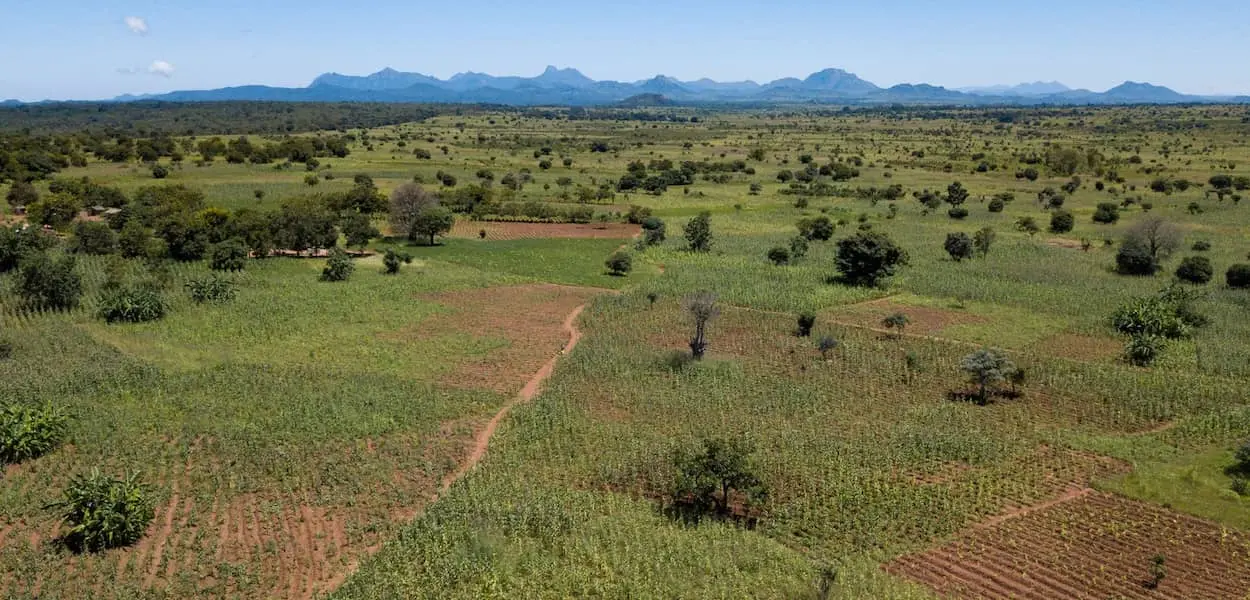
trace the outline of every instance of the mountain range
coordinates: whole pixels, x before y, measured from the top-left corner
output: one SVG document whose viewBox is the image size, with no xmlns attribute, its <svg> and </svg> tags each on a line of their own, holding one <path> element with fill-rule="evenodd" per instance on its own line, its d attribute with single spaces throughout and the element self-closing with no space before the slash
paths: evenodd
<svg viewBox="0 0 1250 600">
<path fill-rule="evenodd" d="M 639 98 L 659 98 L 666 103 L 687 104 L 733 103 L 743 104 L 788 103 L 954 105 L 1062 105 L 1220 103 L 1250 103 L 1250 96 L 1196 96 L 1183 94 L 1162 86 L 1129 81 L 1103 92 L 1069 88 L 1056 81 L 955 89 L 925 84 L 902 84 L 883 88 L 842 69 L 826 69 L 802 78 L 784 78 L 762 84 L 753 81 L 719 82 L 708 79 L 685 81 L 662 75 L 634 82 L 600 81 L 589 78 L 576 69 L 549 67 L 537 77 L 497 76 L 472 72 L 459 73 L 445 80 L 427 75 L 387 68 L 365 77 L 330 73 L 318 76 L 305 88 L 287 88 L 256 85 L 140 96 L 124 95 L 113 100 L 119 102 L 142 100 L 171 101 L 238 101 L 481 103 L 511 105 L 639 105 Z"/>
</svg>

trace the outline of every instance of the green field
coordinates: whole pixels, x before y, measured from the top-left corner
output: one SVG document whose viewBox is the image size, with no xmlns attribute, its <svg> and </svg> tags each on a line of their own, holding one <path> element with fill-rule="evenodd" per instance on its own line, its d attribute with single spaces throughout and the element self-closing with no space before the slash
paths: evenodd
<svg viewBox="0 0 1250 600">
<path fill-rule="evenodd" d="M 59 405 L 72 415 L 67 443 L 39 458 L 8 466 L 0 483 L 0 587 L 6 597 L 421 598 L 939 598 L 937 591 L 882 568 L 898 558 L 938 547 L 983 523 L 1088 487 L 1213 522 L 1243 554 L 1250 551 L 1250 498 L 1232 491 L 1234 451 L 1250 439 L 1250 292 L 1224 285 L 1228 267 L 1250 261 L 1250 220 L 1238 189 L 1216 190 L 1213 175 L 1243 176 L 1250 167 L 1250 116 L 1242 106 L 860 111 L 665 109 L 681 120 L 569 119 L 476 110 L 368 130 L 352 129 L 347 157 L 321 157 L 319 166 L 159 160 L 171 173 L 155 181 L 150 164 L 91 159 L 56 176 L 89 179 L 133 197 L 145 186 L 177 184 L 200 191 L 210 208 L 274 210 L 293 197 L 349 191 L 355 174 L 367 174 L 383 197 L 414 178 L 447 197 L 476 183 L 509 202 L 578 208 L 578 189 L 608 191 L 590 203 L 597 221 L 619 221 L 630 206 L 644 206 L 667 225 L 667 240 L 648 247 L 633 239 L 447 238 L 434 247 L 378 235 L 347 282 L 319 282 L 325 258 L 249 258 L 230 302 L 196 304 L 182 286 L 211 272 L 207 262 L 79 256 L 84 298 L 73 311 L 30 310 L 19 293 L 18 270 L 0 276 L 0 340 L 12 343 L 11 357 L 0 361 L 0 397 L 7 403 Z M 154 488 L 156 519 L 134 547 L 78 555 L 57 546 L 56 501 L 69 476 L 96 468 L 114 474 L 137 469 Z M 768 496 L 740 518 L 706 518 L 695 523 L 672 516 L 673 454 L 711 437 L 745 441 Z M 1165 288 L 1183 257 L 1207 256 L 1215 272 L 1193 305 L 1210 323 L 1168 344 L 1150 366 L 1131 366 L 1110 317 L 1117 307 Z M 883 232 L 909 253 L 910 262 L 877 288 L 835 282 L 837 242 L 861 231 Z M 110 325 L 96 316 L 108 280 L 145 281 L 155 268 L 171 306 L 163 320 Z M 1177 226 L 1184 240 L 1153 276 L 1118 275 L 1116 257 L 1127 231 L 1155 216 Z M 1017 394 L 981 405 L 953 399 L 973 388 L 960 362 L 980 347 L 1001 348 L 1027 375 Z M 707 170 L 658 194 L 616 189 L 632 162 L 743 162 L 747 169 Z M 481 462 L 430 502 L 468 456 L 475 436 L 546 360 L 561 356 L 541 394 L 504 416 Z M 682 301 L 700 289 L 714 292 L 721 314 L 709 322 L 706 359 L 682 360 L 693 328 Z M 831 241 L 812 241 L 806 256 L 779 267 L 765 256 L 797 235 L 796 222 L 824 215 L 838 224 Z M 949 233 L 996 232 L 989 254 L 956 261 L 942 248 Z M 777 177 L 811 163 L 854 166 L 858 175 L 840 182 L 821 174 L 797 188 Z M 969 192 L 964 219 L 918 201 L 924 189 L 943 195 L 956 180 Z M 1156 549 L 1147 525 L 1126 521 L 1128 554 L 1182 553 L 1185 544 Z M 1037 200 L 1047 187 L 1063 195 L 1076 227 L 1060 234 L 1046 230 L 1055 211 Z M 712 249 L 693 253 L 681 232 L 702 210 L 711 212 Z M 565 315 L 584 302 L 577 348 L 559 356 Z M 624 278 L 607 274 L 603 261 L 619 247 L 631 252 L 634 269 Z M 413 255 L 398 275 L 383 275 L 381 254 L 391 248 Z M 881 320 L 898 311 L 912 320 L 903 333 L 884 331 Z M 1093 222 L 1097 205 L 1120 205 L 1115 224 Z M 1053 548 L 1054 557 L 1114 561 L 1082 550 Z M 817 316 L 810 338 L 793 334 L 802 312 Z M 529 176 L 521 189 L 504 191 L 504 175 Z M 1001 213 L 988 210 L 996 194 L 1014 194 Z M 839 342 L 826 358 L 816 347 L 825 336 Z M 891 185 L 902 186 L 898 198 L 869 197 Z M 1021 217 L 1035 218 L 1041 231 L 1020 231 Z M 1172 584 L 1191 585 L 1181 563 Z M 48 198 L 50 180 L 34 184 Z"/>
</svg>

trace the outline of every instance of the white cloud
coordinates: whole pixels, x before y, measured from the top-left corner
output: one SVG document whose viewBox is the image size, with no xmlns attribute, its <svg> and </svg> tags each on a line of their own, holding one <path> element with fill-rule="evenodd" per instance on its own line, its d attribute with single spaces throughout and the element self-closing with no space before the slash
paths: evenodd
<svg viewBox="0 0 1250 600">
<path fill-rule="evenodd" d="M 149 29 L 146 20 L 140 17 L 128 16 L 124 18 L 125 25 L 135 34 L 143 35 L 147 33 Z"/>
<path fill-rule="evenodd" d="M 155 60 L 148 68 L 148 73 L 165 77 L 171 77 L 175 70 L 174 66 L 168 62 L 161 60 Z"/>
</svg>

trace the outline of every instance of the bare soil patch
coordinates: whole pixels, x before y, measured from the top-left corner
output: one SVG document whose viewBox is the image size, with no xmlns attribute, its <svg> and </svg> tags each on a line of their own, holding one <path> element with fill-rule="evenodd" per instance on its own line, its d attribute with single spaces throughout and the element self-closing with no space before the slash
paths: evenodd
<svg viewBox="0 0 1250 600">
<path fill-rule="evenodd" d="M 922 306 L 903 305 L 887 299 L 882 299 L 854 305 L 837 310 L 827 315 L 830 320 L 858 327 L 877 329 L 883 329 L 881 322 L 886 317 L 895 313 L 904 313 L 910 321 L 905 330 L 906 334 L 919 335 L 934 335 L 953 325 L 984 323 L 990 321 L 987 318 L 966 312 Z"/>
<path fill-rule="evenodd" d="M 549 223 L 456 221 L 449 235 L 453 237 L 478 239 L 482 230 L 486 231 L 486 240 L 505 240 L 551 238 L 574 239 L 630 239 L 641 232 L 640 226 L 626 223 L 593 223 L 587 224 L 565 223 L 559 224 Z"/>
<path fill-rule="evenodd" d="M 1044 241 L 1047 245 L 1060 248 L 1081 250 L 1083 245 L 1082 241 L 1065 238 L 1051 238 Z"/>
<path fill-rule="evenodd" d="M 1039 341 L 1032 346 L 1031 350 L 1044 354 L 1081 361 L 1103 361 L 1115 358 L 1121 355 L 1123 351 L 1123 342 L 1114 338 L 1067 333 L 1063 333 L 1045 338 Z"/>
<path fill-rule="evenodd" d="M 604 292 L 600 289 L 542 284 L 465 290 L 422 296 L 424 300 L 434 301 L 448 308 L 450 312 L 429 318 L 401 335 L 418 339 L 463 332 L 473 336 L 507 340 L 507 345 L 482 356 L 464 359 L 440 382 L 453 387 L 491 390 L 509 395 L 517 393 L 546 362 L 564 346 L 568 335 L 562 327 L 568 314 L 591 298 Z"/>
<path fill-rule="evenodd" d="M 943 597 L 1032 600 L 1125 598 L 1140 599 L 1231 600 L 1245 598 L 1250 589 L 1250 539 L 1243 533 L 1157 506 L 1083 488 L 1075 490 L 1039 506 L 974 527 L 942 547 L 897 559 L 886 566 L 886 570 L 929 586 Z M 1156 555 L 1164 555 L 1166 575 L 1156 589 L 1149 589 L 1151 559 Z"/>
</svg>

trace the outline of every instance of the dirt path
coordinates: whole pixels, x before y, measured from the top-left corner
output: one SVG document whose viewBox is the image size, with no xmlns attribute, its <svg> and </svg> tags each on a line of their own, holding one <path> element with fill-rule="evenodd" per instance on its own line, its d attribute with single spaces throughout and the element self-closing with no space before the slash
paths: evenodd
<svg viewBox="0 0 1250 600">
<path fill-rule="evenodd" d="M 585 303 L 577 307 L 568 315 L 563 323 L 563 329 L 569 333 L 569 339 L 562 350 L 539 369 L 516 396 L 502 406 L 482 430 L 478 432 L 468 457 L 458 469 L 444 478 L 435 499 L 448 491 L 451 486 L 476 467 L 484 457 L 490 442 L 499 424 L 516 405 L 531 401 L 540 390 L 542 385 L 551 375 L 560 357 L 566 355 L 574 349 L 581 338 L 581 333 L 576 326 L 576 321 L 585 307 Z"/>
</svg>

